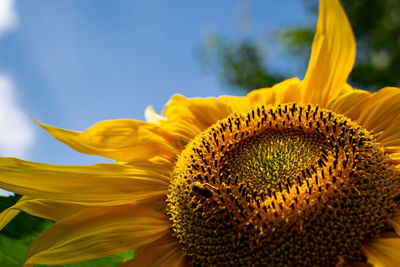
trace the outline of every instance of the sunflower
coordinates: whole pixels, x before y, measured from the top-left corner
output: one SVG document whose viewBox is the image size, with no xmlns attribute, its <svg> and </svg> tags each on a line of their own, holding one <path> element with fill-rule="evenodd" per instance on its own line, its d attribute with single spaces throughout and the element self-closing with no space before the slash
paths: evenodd
<svg viewBox="0 0 400 267">
<path fill-rule="evenodd" d="M 100 122 L 83 132 L 70 131 L 40 124 L 55 138 L 82 153 L 97 155 L 115 160 L 115 164 L 99 164 L 87 166 L 66 166 L 29 162 L 13 158 L 0 158 L 0 187 L 24 195 L 14 206 L 0 213 L 0 227 L 4 227 L 19 211 L 56 221 L 30 247 L 26 264 L 66 264 L 105 256 L 133 249 L 136 257 L 121 266 L 220 266 L 224 265 L 241 266 L 349 266 L 353 265 L 396 266 L 400 263 L 400 212 L 399 208 L 400 150 L 400 89 L 386 87 L 375 93 L 353 89 L 346 81 L 355 61 L 355 40 L 348 20 L 338 0 L 321 0 L 317 28 L 308 69 L 303 82 L 294 77 L 269 88 L 254 91 L 243 97 L 196 98 L 188 99 L 179 95 L 173 96 L 161 116 L 148 107 L 145 114 L 147 122 L 126 119 Z"/>
</svg>

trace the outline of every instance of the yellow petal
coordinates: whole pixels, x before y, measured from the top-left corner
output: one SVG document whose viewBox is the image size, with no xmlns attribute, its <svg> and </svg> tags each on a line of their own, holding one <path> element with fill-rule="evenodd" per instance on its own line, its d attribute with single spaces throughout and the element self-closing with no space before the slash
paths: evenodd
<svg viewBox="0 0 400 267">
<path fill-rule="evenodd" d="M 121 267 L 128 267 L 132 266 L 143 267 L 152 266 L 156 267 L 160 266 L 177 267 L 182 267 L 189 266 L 188 259 L 184 253 L 182 248 L 177 239 L 173 237 L 168 233 L 161 238 L 151 243 L 142 248 L 135 251 L 135 258 L 124 263 L 118 266 Z"/>
<path fill-rule="evenodd" d="M 301 82 L 296 78 L 292 78 L 277 84 L 270 88 L 261 89 L 250 92 L 247 96 L 249 100 L 251 106 L 268 105 L 274 105 L 286 103 L 291 102 L 302 102 L 301 97 Z"/>
<path fill-rule="evenodd" d="M 159 238 L 169 231 L 170 224 L 166 216 L 147 208 L 138 206 L 128 205 L 123 206 L 105 207 L 93 207 L 87 208 L 67 218 L 56 223 L 43 233 L 31 246 L 29 250 L 27 263 L 44 264 L 67 264 L 110 255 L 134 248 L 140 247 L 150 243 Z"/>
<path fill-rule="evenodd" d="M 400 238 L 392 237 L 386 238 L 376 238 L 372 239 L 367 243 L 363 246 L 362 251 L 366 257 L 368 262 L 369 263 L 376 267 L 382 267 L 399 266 L 400 260 Z"/>
<path fill-rule="evenodd" d="M 66 144 L 72 148 L 82 153 L 101 156 L 113 159 L 119 161 L 127 162 L 140 159 L 149 159 L 155 156 L 164 156 L 170 158 L 174 158 L 179 154 L 182 147 L 171 135 L 161 129 L 157 124 L 127 119 L 120 119 L 122 120 L 103 121 L 96 124 L 83 132 L 71 131 L 54 127 L 39 123 L 46 131 L 58 140 Z"/>
<path fill-rule="evenodd" d="M 230 107 L 231 112 L 244 112 L 250 109 L 248 108 L 263 105 L 276 105 L 291 102 L 295 102 L 299 103 L 302 102 L 301 95 L 301 89 L 302 83 L 296 78 L 292 78 L 276 84 L 270 88 L 264 88 L 256 90 L 251 91 L 246 97 L 239 97 L 223 96 L 218 98 L 219 100 L 224 102 L 225 105 Z"/>
<path fill-rule="evenodd" d="M 393 133 L 397 130 L 396 126 L 398 122 L 397 118 L 400 113 L 400 88 L 387 87 L 389 88 L 384 88 L 377 92 L 372 94 L 358 90 L 344 95 L 336 100 L 332 107 L 333 111 L 343 114 L 354 120 L 367 129 L 376 133 L 380 133 L 382 135 L 379 139 L 380 142 L 384 143 L 386 138 L 391 138 Z M 388 133 L 384 132 L 388 129 Z M 396 139 L 394 144 L 397 144 Z"/>
<path fill-rule="evenodd" d="M 10 207 L 4 210 L 0 213 L 0 231 L 16 216 L 20 213 L 21 209 L 15 207 L 29 200 L 31 200 L 31 198 L 26 196 L 22 196 L 17 202 L 17 203 Z"/>
<path fill-rule="evenodd" d="M 384 129 L 377 139 L 380 142 L 386 146 L 397 146 L 397 148 L 400 144 L 400 123 L 392 123 L 385 129 Z M 400 114 L 394 118 L 393 122 L 399 122 L 400 120 Z"/>
<path fill-rule="evenodd" d="M 40 217 L 51 220 L 57 221 L 69 216 L 75 213 L 84 208 L 84 206 L 62 202 L 55 201 L 42 199 L 34 199 L 29 197 L 23 196 L 16 204 L 3 211 L 0 215 L 0 231 L 3 225 L 9 215 L 9 213 L 22 211 L 28 214 L 35 216 Z"/>
<path fill-rule="evenodd" d="M 216 98 L 186 98 L 180 95 L 174 95 L 166 106 L 164 112 L 168 120 L 160 125 L 167 131 L 171 132 L 174 136 L 178 136 L 179 139 L 185 142 L 190 141 L 193 137 L 219 120 L 229 115 L 232 111 L 231 107 L 224 102 Z"/>
<path fill-rule="evenodd" d="M 116 205 L 130 203 L 149 202 L 164 196 L 166 194 L 169 183 L 169 178 L 164 175 L 165 171 L 162 167 L 155 164 L 145 163 L 132 166 L 127 166 L 112 164 L 98 164 L 86 166 L 69 166 L 38 163 L 30 162 L 12 158 L 0 158 L 0 187 L 13 192 L 35 198 L 46 199 L 84 205 Z"/>
<path fill-rule="evenodd" d="M 395 121 L 395 119 L 400 113 L 400 88 L 384 88 L 376 93 L 372 94 L 368 102 L 364 108 L 362 113 L 358 119 L 359 123 L 368 129 L 377 132 L 384 130 L 393 123 L 398 124 L 398 121 Z"/>
<path fill-rule="evenodd" d="M 386 152 L 390 154 L 390 156 L 391 156 L 396 153 L 400 153 L 400 114 L 394 118 L 392 123 L 385 129 L 383 131 L 378 137 L 377 140 L 378 141 L 383 144 Z"/>
<path fill-rule="evenodd" d="M 219 99 L 218 100 L 226 106 L 229 107 L 230 112 L 232 113 L 236 112 L 237 114 L 238 112 L 240 113 L 248 110 L 251 105 L 251 104 L 247 96 L 221 96 L 217 98 Z"/>
<path fill-rule="evenodd" d="M 337 98 L 334 102 L 331 108 L 331 109 L 337 113 L 342 114 L 354 120 L 358 119 L 362 111 L 362 108 L 361 108 L 371 94 L 371 93 L 368 92 L 363 90 L 353 90 Z"/>
<path fill-rule="evenodd" d="M 337 0 L 320 0 L 319 17 L 317 25 L 316 34 L 313 41 L 311 56 L 306 74 L 303 83 L 304 83 L 303 98 L 306 103 L 318 104 L 324 108 L 334 99 L 339 95 L 343 93 L 347 79 L 353 67 L 355 59 L 356 47 L 355 38 L 347 17 L 339 1 Z"/>
<path fill-rule="evenodd" d="M 11 207 L 4 210 L 0 213 L 0 231 L 16 216 L 20 213 L 20 210 L 16 209 L 12 209 Z"/>
<path fill-rule="evenodd" d="M 231 113 L 230 107 L 226 105 L 222 102 L 215 98 L 186 98 L 180 95 L 176 95 L 171 98 L 164 111 L 164 113 L 168 119 L 176 115 L 184 115 L 188 121 L 189 119 L 199 127 L 199 128 L 204 129 L 215 123 L 218 120 L 227 116 Z"/>
</svg>

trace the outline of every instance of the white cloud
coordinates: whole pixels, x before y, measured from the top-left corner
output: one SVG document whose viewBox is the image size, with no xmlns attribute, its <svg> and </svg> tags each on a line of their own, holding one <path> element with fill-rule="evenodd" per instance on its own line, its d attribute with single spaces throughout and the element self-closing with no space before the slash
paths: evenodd
<svg viewBox="0 0 400 267">
<path fill-rule="evenodd" d="M 0 0 L 0 36 L 5 32 L 14 28 L 17 24 L 17 15 L 15 9 L 15 1 L 13 0 Z"/>
<path fill-rule="evenodd" d="M 23 157 L 28 153 L 30 148 L 33 143 L 34 132 L 32 128 L 32 121 L 17 104 L 16 91 L 14 86 L 10 78 L 3 74 L 0 74 L 0 148 L 0 156 L 8 156 Z"/>
</svg>

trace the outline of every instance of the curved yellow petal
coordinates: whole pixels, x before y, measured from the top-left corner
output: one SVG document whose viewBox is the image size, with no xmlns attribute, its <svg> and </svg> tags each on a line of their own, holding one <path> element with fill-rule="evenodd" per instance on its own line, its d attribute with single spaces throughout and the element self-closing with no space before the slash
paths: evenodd
<svg viewBox="0 0 400 267">
<path fill-rule="evenodd" d="M 386 129 L 390 124 L 395 123 L 399 123 L 393 120 L 400 114 L 400 88 L 389 88 L 384 88 L 377 92 L 371 95 L 370 99 L 363 108 L 362 112 L 359 118 L 358 117 L 358 122 L 368 129 L 378 132 Z"/>
<path fill-rule="evenodd" d="M 354 120 L 357 120 L 362 112 L 362 108 L 361 108 L 368 99 L 370 97 L 371 93 L 368 92 L 363 90 L 353 90 L 337 98 L 334 102 L 331 108 L 331 109 L 337 113 L 342 114 Z"/>
<path fill-rule="evenodd" d="M 58 140 L 66 144 L 72 148 L 82 153 L 101 156 L 124 162 L 149 159 L 155 156 L 162 156 L 170 158 L 174 158 L 179 154 L 182 147 L 171 135 L 161 129 L 157 124 L 128 119 L 104 121 L 95 124 L 84 132 L 79 132 L 62 129 L 46 125 L 38 122 L 48 133 Z"/>
<path fill-rule="evenodd" d="M 174 95 L 166 106 L 163 113 L 166 115 L 167 119 L 164 123 L 160 123 L 163 129 L 178 137 L 180 141 L 188 142 L 199 133 L 221 119 L 229 115 L 232 111 L 231 107 L 222 101 L 216 98 L 186 98 L 180 95 Z"/>
<path fill-rule="evenodd" d="M 0 231 L 16 216 L 20 213 L 20 210 L 16 209 L 14 209 L 11 207 L 4 210 L 0 213 Z"/>
<path fill-rule="evenodd" d="M 22 196 L 17 202 L 17 203 L 10 207 L 4 210 L 0 213 L 0 231 L 16 216 L 20 213 L 21 209 L 16 207 L 27 201 L 31 200 L 32 198 L 26 196 Z"/>
<path fill-rule="evenodd" d="M 386 238 L 376 238 L 372 239 L 366 244 L 362 247 L 362 251 L 367 258 L 367 262 L 371 264 L 375 267 L 388 267 L 392 266 L 394 267 L 399 265 L 400 253 L 400 238 L 394 237 L 388 237 Z"/>
<path fill-rule="evenodd" d="M 174 95 L 166 106 L 164 113 L 167 117 L 167 119 L 171 119 L 173 117 L 178 115 L 183 116 L 188 120 L 196 124 L 199 128 L 204 129 L 215 123 L 218 120 L 227 116 L 231 113 L 230 107 L 226 105 L 217 99 L 212 97 L 208 98 L 186 98 L 180 95 Z"/>
<path fill-rule="evenodd" d="M 160 123 L 160 125 L 163 129 L 167 131 L 173 135 L 180 141 L 184 143 L 188 143 L 191 140 L 202 131 L 196 124 L 192 124 L 188 123 L 188 119 L 184 116 L 177 116 L 172 119 L 168 119 L 165 121 Z"/>
<path fill-rule="evenodd" d="M 348 77 L 353 67 L 355 59 L 356 47 L 355 38 L 347 17 L 339 1 L 337 0 L 320 0 L 319 17 L 317 25 L 316 34 L 313 41 L 311 55 L 306 75 L 303 82 L 304 86 L 302 94 L 305 102 L 319 105 L 325 107 L 334 99 L 343 92 Z"/>
<path fill-rule="evenodd" d="M 356 121 L 365 128 L 376 133 L 381 133 L 383 130 L 383 135 L 379 138 L 380 142 L 385 142 L 384 139 L 391 137 L 390 132 L 394 132 L 391 130 L 385 134 L 385 131 L 390 129 L 398 124 L 398 120 L 396 119 L 400 113 L 400 88 L 387 87 L 373 94 L 359 90 L 346 94 L 338 98 L 332 106 L 332 110 L 336 112 L 341 113 Z"/>
<path fill-rule="evenodd" d="M 161 238 L 149 244 L 142 248 L 135 251 L 135 258 L 124 263 L 118 266 L 121 267 L 148 267 L 146 266 L 153 267 L 163 266 L 174 267 L 182 267 L 189 266 L 188 258 L 185 254 L 181 246 L 176 238 L 172 237 L 170 233 L 168 233 Z"/>
<path fill-rule="evenodd" d="M 93 207 L 87 208 L 67 218 L 56 223 L 43 233 L 31 246 L 28 252 L 27 264 L 67 264 L 110 255 L 134 248 L 140 247 L 150 243 L 159 238 L 169 231 L 170 224 L 167 217 L 160 213 L 144 207 L 129 205 L 105 207 Z"/>
<path fill-rule="evenodd" d="M 56 165 L 30 162 L 12 158 L 0 158 L 0 187 L 10 191 L 36 198 L 65 202 L 84 205 L 114 205 L 143 202 L 150 202 L 160 198 L 166 194 L 169 183 L 169 177 L 165 176 L 166 170 L 161 166 L 149 163 L 136 164 L 135 166 L 130 166 L 111 164 L 98 164 L 86 166 L 78 166 Z"/>
<path fill-rule="evenodd" d="M 301 95 L 301 89 L 302 83 L 296 78 L 292 78 L 277 84 L 270 88 L 255 90 L 249 93 L 247 97 L 251 106 L 267 105 L 274 105 L 286 103 L 291 102 L 302 102 Z"/>
<path fill-rule="evenodd" d="M 85 207 L 85 206 L 73 204 L 68 203 L 42 199 L 36 199 L 24 196 L 16 203 L 16 204 L 12 206 L 0 213 L 0 231 L 13 217 L 9 219 L 11 213 L 15 212 L 19 213 L 21 211 L 31 215 L 51 220 L 57 221 L 69 216 L 79 211 Z"/>
<path fill-rule="evenodd" d="M 400 145 L 400 123 L 392 123 L 385 129 L 383 131 L 379 136 L 377 139 L 386 146 L 395 146 L 399 147 Z M 400 120 L 400 114 L 394 118 L 392 122 L 399 122 Z"/>
<path fill-rule="evenodd" d="M 394 118 L 392 123 L 377 137 L 377 141 L 378 141 L 384 145 L 385 151 L 391 154 L 398 153 L 400 153 L 400 114 Z"/>
<path fill-rule="evenodd" d="M 238 112 L 240 113 L 244 111 L 248 110 L 251 105 L 251 104 L 247 96 L 231 96 L 225 95 L 227 96 L 220 96 L 218 97 L 218 101 L 219 101 L 229 108 L 229 109 L 231 112 L 232 113 L 236 112 L 237 114 Z"/>
</svg>

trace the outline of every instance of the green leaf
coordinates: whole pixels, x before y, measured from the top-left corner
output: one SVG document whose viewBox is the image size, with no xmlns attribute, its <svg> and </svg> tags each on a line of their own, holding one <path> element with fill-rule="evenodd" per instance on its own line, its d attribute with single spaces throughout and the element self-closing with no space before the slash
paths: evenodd
<svg viewBox="0 0 400 267">
<path fill-rule="evenodd" d="M 4 235 L 0 235 L 0 266 L 22 266 L 26 258 L 26 253 L 29 245 L 28 245 L 26 240 L 22 241 L 23 240 L 17 240 L 17 241 L 11 237 L 9 237 Z"/>
</svg>

